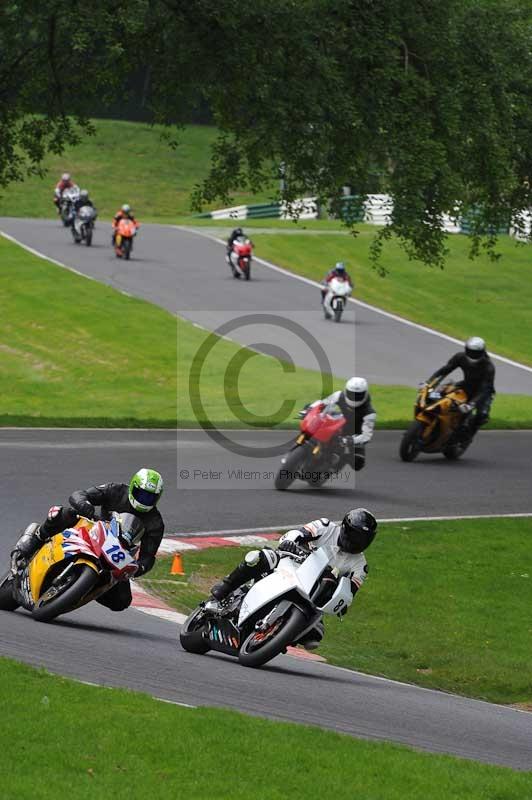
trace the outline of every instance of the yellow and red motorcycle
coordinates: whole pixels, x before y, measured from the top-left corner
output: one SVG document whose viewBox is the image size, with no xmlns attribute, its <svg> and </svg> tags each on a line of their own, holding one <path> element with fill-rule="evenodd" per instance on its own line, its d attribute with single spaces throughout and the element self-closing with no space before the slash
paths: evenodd
<svg viewBox="0 0 532 800">
<path fill-rule="evenodd" d="M 468 398 L 464 390 L 452 384 L 446 384 L 435 388 L 430 385 L 423 385 L 419 390 L 414 409 L 415 418 L 403 435 L 399 449 L 401 460 L 408 462 L 413 461 L 419 453 L 442 453 L 448 460 L 456 460 L 463 454 L 471 442 L 471 439 L 460 434 L 460 429 L 464 422 L 464 416 L 459 407 L 467 402 Z"/>
<path fill-rule="evenodd" d="M 119 581 L 132 577 L 138 568 L 135 556 L 137 542 L 131 542 L 131 546 L 125 546 L 123 537 L 130 515 L 114 516 L 112 520 L 94 522 L 81 517 L 75 526 L 54 536 L 39 549 L 26 566 L 16 573 L 11 570 L 0 581 L 0 610 L 14 611 L 19 607 L 26 608 L 37 621 L 48 622 L 62 614 L 72 611 L 96 599 L 114 586 Z"/>
</svg>

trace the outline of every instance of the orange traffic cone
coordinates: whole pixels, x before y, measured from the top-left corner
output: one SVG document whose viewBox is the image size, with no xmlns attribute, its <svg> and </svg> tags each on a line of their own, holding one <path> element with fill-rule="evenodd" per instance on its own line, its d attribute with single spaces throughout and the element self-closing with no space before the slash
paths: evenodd
<svg viewBox="0 0 532 800">
<path fill-rule="evenodd" d="M 170 574 L 175 575 L 184 575 L 185 573 L 183 569 L 183 564 L 182 557 L 180 553 L 176 553 L 173 558 L 171 567 Z"/>
</svg>

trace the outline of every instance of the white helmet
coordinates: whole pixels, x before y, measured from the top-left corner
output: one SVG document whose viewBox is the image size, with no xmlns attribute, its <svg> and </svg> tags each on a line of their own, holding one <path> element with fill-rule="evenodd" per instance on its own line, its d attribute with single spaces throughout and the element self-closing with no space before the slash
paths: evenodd
<svg viewBox="0 0 532 800">
<path fill-rule="evenodd" d="M 129 213 L 131 210 L 131 208 L 129 204 L 124 204 L 123 206 L 122 204 L 121 210 L 125 213 Z"/>
<path fill-rule="evenodd" d="M 486 355 L 485 342 L 482 338 L 474 336 L 469 338 L 465 343 L 465 352 L 466 356 L 470 362 L 475 362 L 481 359 Z"/>
<path fill-rule="evenodd" d="M 359 377 L 352 377 L 347 382 L 343 392 L 346 403 L 349 407 L 354 408 L 360 407 L 368 399 L 368 384 L 365 378 Z"/>
<path fill-rule="evenodd" d="M 63 174 L 62 175 L 61 180 L 65 182 L 70 181 L 71 176 L 70 173 L 65 173 Z"/>
</svg>

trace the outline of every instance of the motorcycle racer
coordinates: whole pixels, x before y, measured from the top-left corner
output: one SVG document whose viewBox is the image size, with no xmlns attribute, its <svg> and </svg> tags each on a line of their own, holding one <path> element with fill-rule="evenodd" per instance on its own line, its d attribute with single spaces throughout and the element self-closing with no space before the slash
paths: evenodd
<svg viewBox="0 0 532 800">
<path fill-rule="evenodd" d="M 114 247 L 115 241 L 117 228 L 119 223 L 121 219 L 130 219 L 134 223 L 135 227 L 135 232 L 140 226 L 140 224 L 135 217 L 129 204 L 123 204 L 120 210 L 114 215 L 112 223 L 113 232 L 112 235 L 112 243 Z"/>
<path fill-rule="evenodd" d="M 343 390 L 335 392 L 322 400 L 318 400 L 307 406 L 300 413 L 301 417 L 305 415 L 309 409 L 318 406 L 337 405 L 347 421 L 342 430 L 342 444 L 348 446 L 349 451 L 348 455 L 338 456 L 339 462 L 334 466 L 339 470 L 348 462 L 356 472 L 364 468 L 366 459 L 366 445 L 372 440 L 377 415 L 372 405 L 368 384 L 365 378 L 359 377 L 352 377 L 347 381 Z M 342 458 L 344 463 L 339 463 Z"/>
<path fill-rule="evenodd" d="M 324 278 L 321 282 L 322 287 L 321 292 L 321 304 L 323 305 L 326 295 L 327 295 L 329 283 L 335 278 L 347 281 L 353 290 L 353 283 L 349 274 L 346 270 L 344 262 L 337 262 L 334 268 L 330 269 Z"/>
<path fill-rule="evenodd" d="M 54 535 L 74 526 L 80 517 L 110 519 L 113 512 L 126 513 L 138 518 L 142 525 L 143 529 L 138 558 L 138 568 L 135 577 L 145 574 L 154 566 L 156 554 L 164 533 L 164 525 L 162 517 L 156 506 L 163 492 L 163 479 L 155 469 L 141 468 L 132 477 L 129 484 L 117 483 L 108 483 L 73 492 L 69 499 L 70 507 L 53 506 L 42 524 L 36 528 L 30 526 L 18 540 L 12 553 L 12 570 L 17 573 L 32 557 L 42 545 Z M 132 598 L 129 581 L 122 581 L 97 600 L 112 610 L 119 611 L 123 610 L 131 604 Z M 97 516 L 96 507 L 100 507 L 101 513 Z"/>
<path fill-rule="evenodd" d="M 70 173 L 64 172 L 61 178 L 56 185 L 54 192 L 54 196 L 53 201 L 57 208 L 59 214 L 59 207 L 62 195 L 65 190 L 73 188 L 78 188 L 72 179 Z"/>
<path fill-rule="evenodd" d="M 481 337 L 472 336 L 464 343 L 464 350 L 454 354 L 447 363 L 434 372 L 427 381 L 428 386 L 436 385 L 454 370 L 460 368 L 463 372 L 463 380 L 456 383 L 456 387 L 462 388 L 469 399 L 459 407 L 464 416 L 464 423 L 461 429 L 462 438 L 471 440 L 480 427 L 487 423 L 495 392 L 494 384 L 495 372 L 495 367 L 486 350 L 485 342 Z"/>
<path fill-rule="evenodd" d="M 241 563 L 229 574 L 211 588 L 211 594 L 217 602 L 223 601 L 229 594 L 242 585 L 252 580 L 256 581 L 270 574 L 277 566 L 284 555 L 303 554 L 325 542 L 332 544 L 335 549 L 335 555 L 330 564 L 330 570 L 324 580 L 320 594 L 320 603 L 325 603 L 333 594 L 339 578 L 345 576 L 350 579 L 352 595 L 355 595 L 367 577 L 368 567 L 364 553 L 377 534 L 377 522 L 373 514 L 364 508 L 357 508 L 346 513 L 341 523 L 332 522 L 326 518 L 314 520 L 297 529 L 290 530 L 280 538 L 277 550 L 265 548 L 248 552 Z M 324 630 L 321 620 L 300 643 L 308 650 L 316 648 L 323 637 Z"/>
</svg>

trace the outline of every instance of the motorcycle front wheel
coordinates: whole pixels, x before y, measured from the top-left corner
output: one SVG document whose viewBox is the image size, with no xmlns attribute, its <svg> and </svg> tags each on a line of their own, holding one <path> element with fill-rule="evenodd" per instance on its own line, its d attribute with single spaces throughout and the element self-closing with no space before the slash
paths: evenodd
<svg viewBox="0 0 532 800">
<path fill-rule="evenodd" d="M 99 579 L 98 574 L 90 567 L 86 564 L 81 564 L 71 574 L 71 578 L 65 586 L 59 592 L 56 596 L 41 605 L 38 602 L 32 611 L 33 618 L 41 622 L 48 622 L 60 615 L 73 610 L 95 585 Z"/>
<path fill-rule="evenodd" d="M 343 312 L 343 303 L 338 301 L 334 309 L 334 318 L 335 322 L 339 323 L 341 320 Z"/>
<path fill-rule="evenodd" d="M 287 455 L 275 477 L 274 484 L 276 489 L 280 491 L 286 490 L 293 482 L 296 478 L 296 473 L 303 463 L 306 457 L 305 449 L 300 446 L 298 446 Z"/>
<path fill-rule="evenodd" d="M 91 246 L 92 242 L 92 236 L 93 234 L 92 229 L 88 228 L 86 232 L 85 237 L 85 243 L 87 247 Z"/>
<path fill-rule="evenodd" d="M 240 649 L 238 659 L 242 665 L 250 667 L 260 667 L 283 652 L 288 645 L 297 639 L 298 635 L 307 625 L 306 617 L 298 607 L 292 605 L 283 617 L 277 620 L 266 631 L 254 630 L 244 641 Z"/>
<path fill-rule="evenodd" d="M 184 623 L 180 633 L 180 641 L 181 645 L 185 651 L 196 654 L 205 654 L 211 649 L 209 645 L 208 640 L 203 637 L 202 630 L 206 622 L 201 618 L 205 616 L 202 609 L 198 608 L 190 614 Z"/>
<path fill-rule="evenodd" d="M 132 242 L 130 238 L 125 238 L 123 241 L 122 247 L 122 251 L 126 260 L 129 260 L 130 258 L 131 251 L 132 247 Z"/>
<path fill-rule="evenodd" d="M 414 460 L 421 450 L 420 441 L 424 427 L 423 423 L 415 419 L 408 427 L 401 440 L 399 453 L 402 460 L 406 462 L 410 462 Z"/>
</svg>

